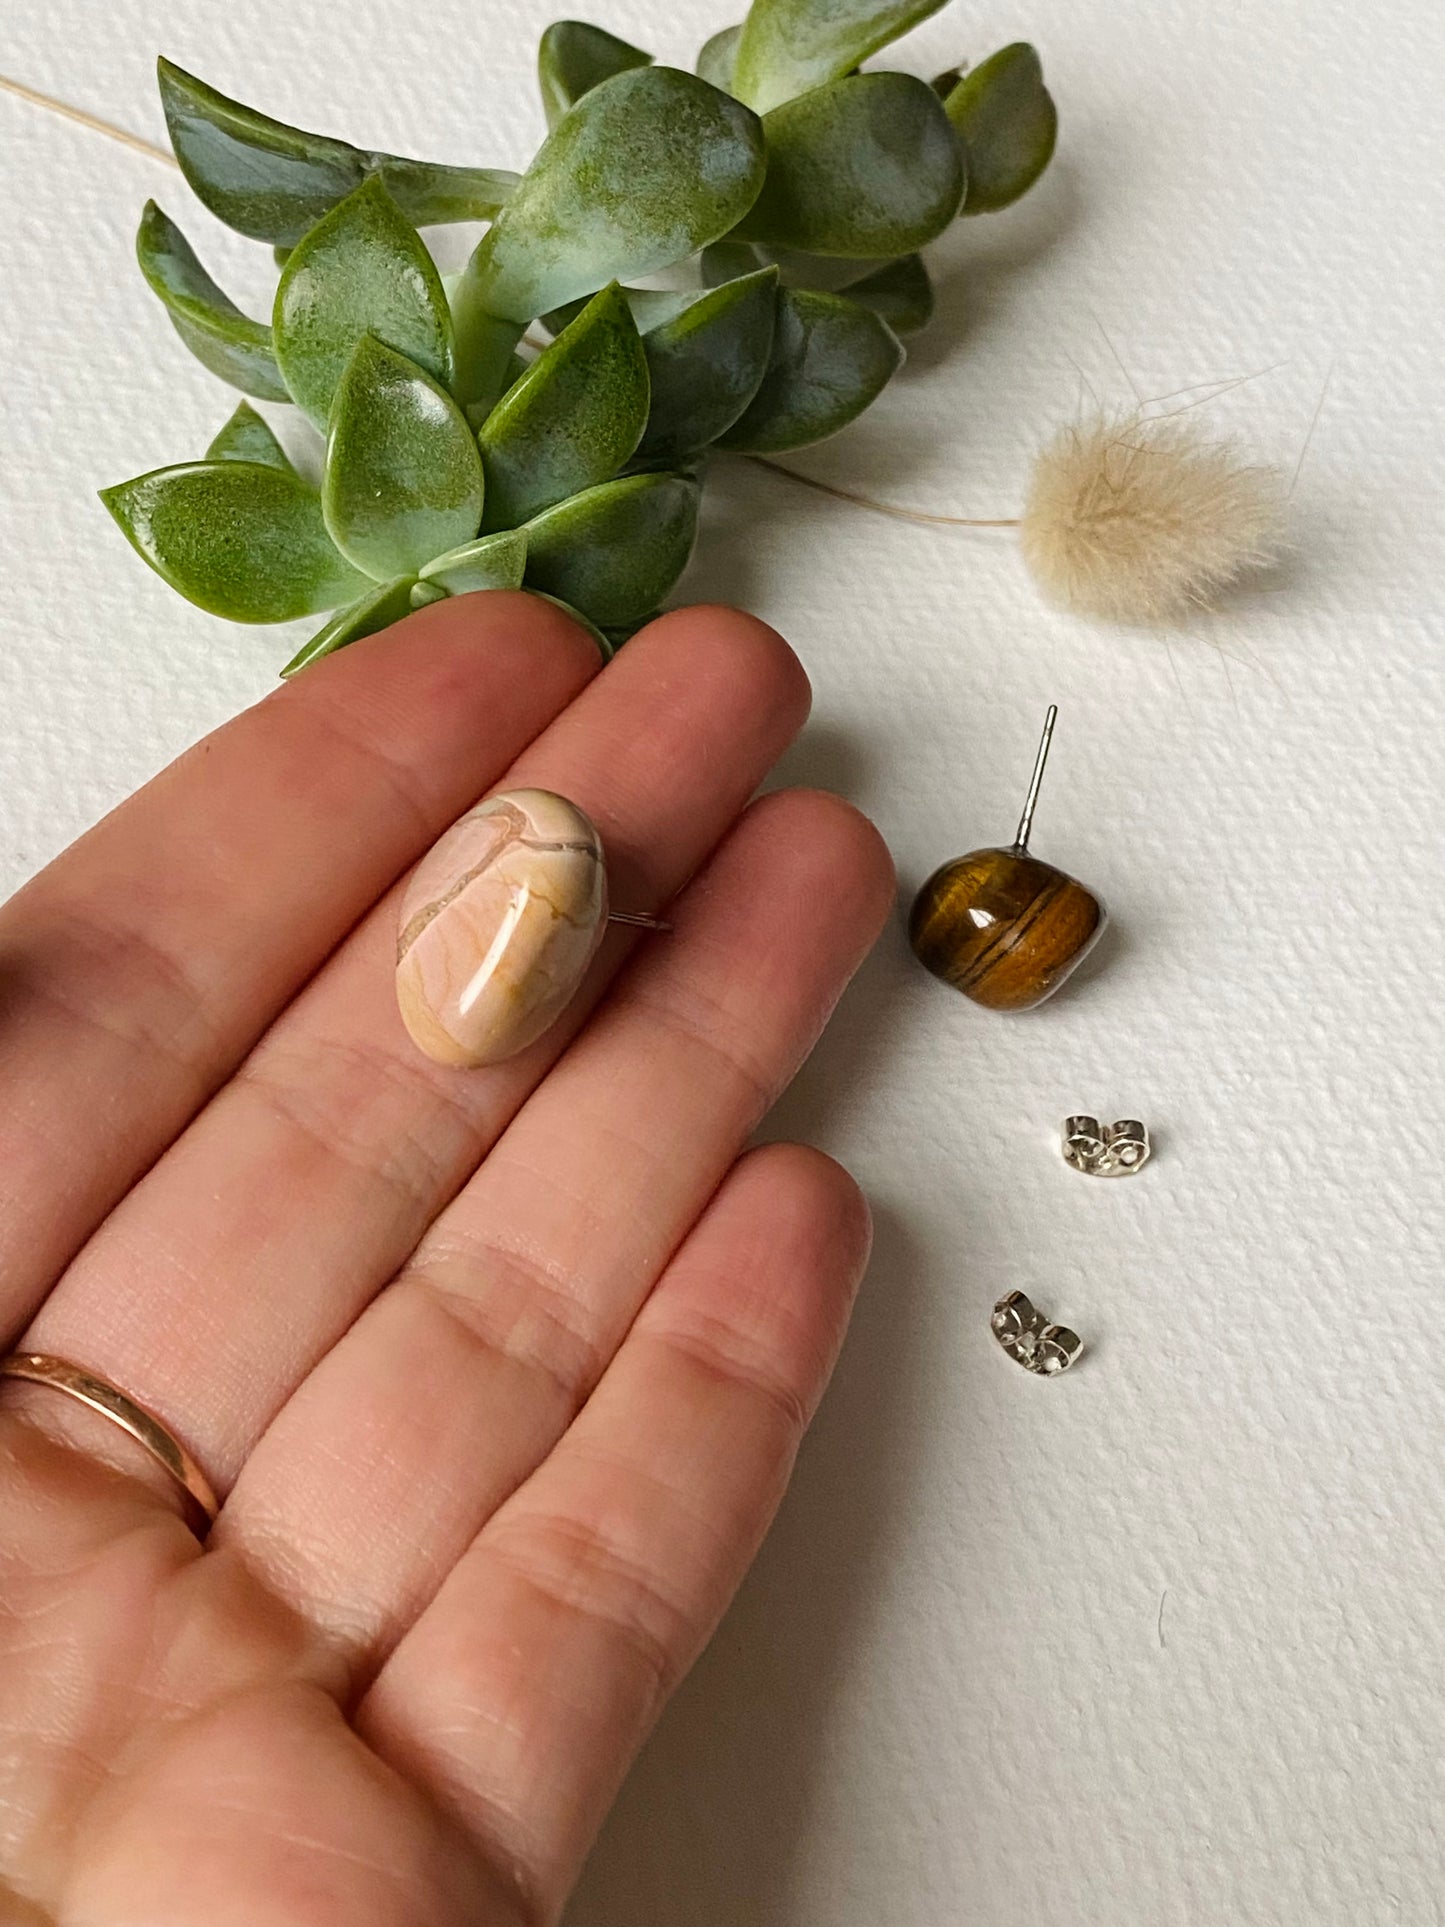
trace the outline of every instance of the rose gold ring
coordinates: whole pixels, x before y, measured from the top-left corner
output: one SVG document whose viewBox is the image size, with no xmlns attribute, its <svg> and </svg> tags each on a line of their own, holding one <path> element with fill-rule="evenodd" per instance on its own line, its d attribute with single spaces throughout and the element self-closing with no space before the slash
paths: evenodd
<svg viewBox="0 0 1445 1927">
<path fill-rule="evenodd" d="M 153 1414 L 108 1381 L 88 1369 L 58 1357 L 40 1353 L 16 1352 L 0 1360 L 0 1379 L 9 1378 L 48 1386 L 74 1399 L 102 1415 L 135 1440 L 179 1485 L 186 1501 L 187 1521 L 198 1538 L 204 1539 L 220 1508 L 211 1484 L 188 1451 Z"/>
</svg>

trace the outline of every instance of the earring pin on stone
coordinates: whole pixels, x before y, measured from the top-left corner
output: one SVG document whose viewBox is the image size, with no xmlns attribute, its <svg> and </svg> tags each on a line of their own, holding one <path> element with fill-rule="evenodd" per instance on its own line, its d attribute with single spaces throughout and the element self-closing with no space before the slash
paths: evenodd
<svg viewBox="0 0 1445 1927">
<path fill-rule="evenodd" d="M 403 1022 L 414 1043 L 433 1061 L 452 1066 L 479 1067 L 509 1059 L 535 1041 L 561 1016 L 593 960 L 608 920 L 662 932 L 672 925 L 646 913 L 609 910 L 605 857 L 599 832 L 579 807 L 551 791 L 523 788 L 485 798 L 445 833 L 416 869 L 404 893 L 399 918 L 396 991 Z"/>
</svg>

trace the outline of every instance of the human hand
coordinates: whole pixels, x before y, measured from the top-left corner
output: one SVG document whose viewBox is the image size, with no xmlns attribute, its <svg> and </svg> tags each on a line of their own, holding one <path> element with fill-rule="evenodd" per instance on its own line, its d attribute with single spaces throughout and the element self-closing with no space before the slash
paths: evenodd
<svg viewBox="0 0 1445 1927">
<path fill-rule="evenodd" d="M 836 1351 L 868 1245 L 867 1210 L 849 1177 L 799 1146 L 742 1147 L 804 1055 L 888 911 L 892 871 L 875 831 L 837 799 L 797 791 L 746 801 L 803 722 L 808 691 L 794 657 L 761 623 L 715 608 L 683 611 L 650 625 L 598 676 L 594 645 L 543 601 L 498 594 L 439 604 L 315 667 L 190 752 L 41 874 L 0 913 L 0 1341 L 82 1362 L 147 1406 L 188 1446 L 225 1499 L 204 1550 L 182 1521 L 176 1488 L 112 1426 L 51 1388 L 0 1382 L 0 1923 L 15 1927 L 519 1927 L 554 1921 L 630 1759 L 729 1600 L 769 1521 Z M 519 1058 L 484 1071 L 443 1070 L 415 1052 L 394 1007 L 395 880 L 477 796 L 524 783 L 562 791 L 599 824 L 619 905 L 669 908 L 676 934 L 637 943 L 613 932 L 583 993 L 556 1029 Z"/>
</svg>

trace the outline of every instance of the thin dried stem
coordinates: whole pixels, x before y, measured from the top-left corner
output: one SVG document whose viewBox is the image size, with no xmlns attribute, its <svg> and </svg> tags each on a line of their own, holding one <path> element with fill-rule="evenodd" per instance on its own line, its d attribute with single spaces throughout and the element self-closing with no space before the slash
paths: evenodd
<svg viewBox="0 0 1445 1927">
<path fill-rule="evenodd" d="M 7 76 L 0 75 L 0 90 L 89 129 L 115 142 L 175 168 L 178 164 L 172 154 L 148 141 L 91 114 L 82 109 L 29 87 Z"/>
<path fill-rule="evenodd" d="M 1020 518 L 968 518 L 932 513 L 878 501 L 870 497 L 840 488 L 782 465 L 764 456 L 750 455 L 746 459 L 825 495 L 894 518 L 918 524 L 980 528 L 1016 528 L 1020 526 Z"/>
<path fill-rule="evenodd" d="M 1327 370 L 1321 390 L 1309 423 L 1301 450 L 1289 483 L 1288 495 L 1292 497 L 1299 480 L 1333 380 L 1336 365 L 1332 362 Z"/>
</svg>

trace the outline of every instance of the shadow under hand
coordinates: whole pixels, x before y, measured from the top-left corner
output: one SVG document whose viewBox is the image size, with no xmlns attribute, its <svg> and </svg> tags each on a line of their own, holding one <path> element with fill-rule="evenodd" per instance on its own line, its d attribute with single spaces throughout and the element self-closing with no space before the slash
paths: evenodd
<svg viewBox="0 0 1445 1927">
<path fill-rule="evenodd" d="M 673 1701 L 623 1789 L 567 1913 L 568 1927 L 797 1927 L 793 1879 L 820 1797 L 831 1781 L 829 1729 L 881 1587 L 898 1562 L 919 1426 L 915 1408 L 930 1341 L 922 1311 L 923 1283 L 905 1219 L 874 1196 L 875 1250 L 837 1373 L 806 1441 L 786 1500 L 760 1555 L 712 1644 Z M 767 1123 L 766 1136 L 828 1140 L 827 1118 L 868 1102 L 868 1090 L 890 1060 L 891 1012 L 897 1008 L 897 968 L 886 937 L 840 1007 L 825 1044 Z"/>
<path fill-rule="evenodd" d="M 787 1499 L 753 1570 L 713 1642 L 664 1715 L 620 1795 L 566 1916 L 568 1927 L 798 1927 L 790 1877 L 829 1768 L 829 1723 L 852 1643 L 868 1611 L 908 1469 L 900 1425 L 923 1336 L 909 1300 L 911 1267 L 906 1231 L 896 1214 L 876 1211 L 875 1256 L 838 1372 L 804 1447 Z"/>
</svg>

